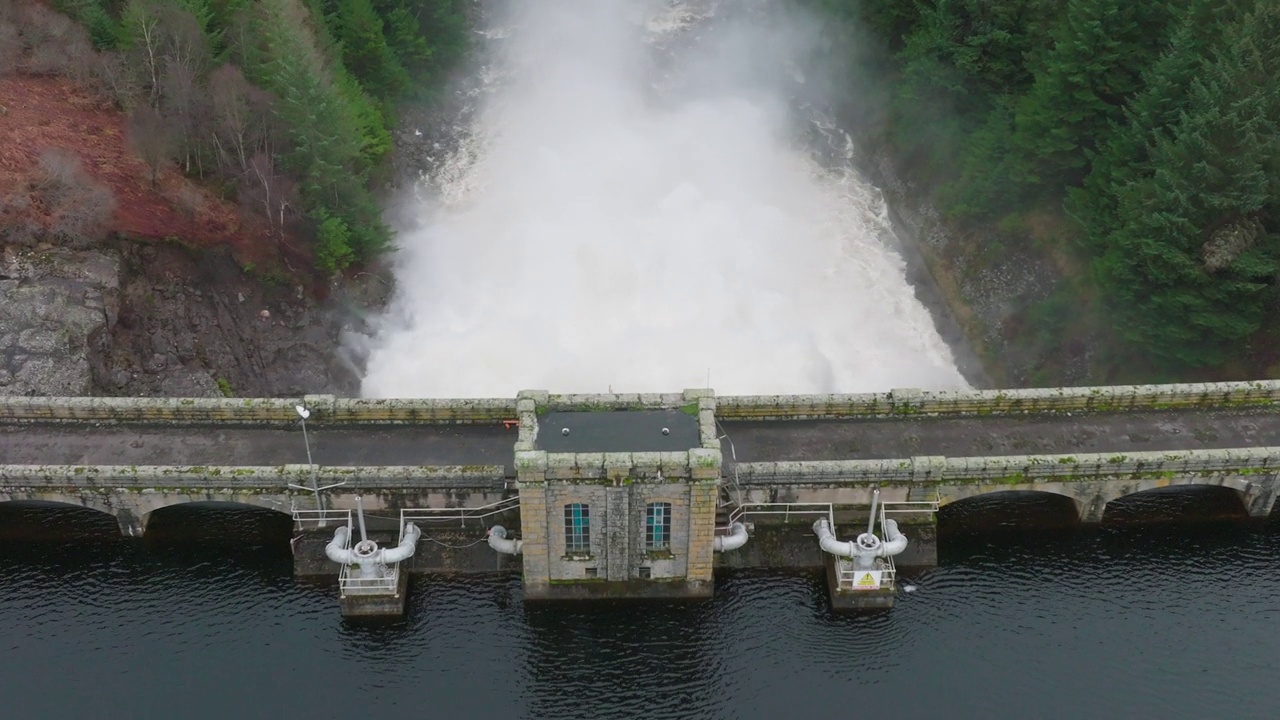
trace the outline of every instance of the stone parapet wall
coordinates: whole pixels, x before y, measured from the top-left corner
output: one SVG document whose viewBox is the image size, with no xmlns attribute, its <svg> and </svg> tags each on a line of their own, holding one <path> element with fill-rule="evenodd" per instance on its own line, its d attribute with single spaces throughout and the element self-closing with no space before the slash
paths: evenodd
<svg viewBox="0 0 1280 720">
<path fill-rule="evenodd" d="M 547 480 L 599 481 L 603 483 L 621 483 L 625 480 L 716 479 L 720 476 L 721 458 L 715 423 L 716 398 L 711 390 L 689 389 L 677 394 L 590 394 L 556 395 L 540 390 L 521 390 L 515 403 L 516 416 L 519 422 L 519 435 L 514 448 L 517 477 L 522 481 L 540 482 Z M 650 410 L 655 409 L 682 409 L 698 419 L 699 446 L 686 451 L 654 452 L 581 453 L 547 452 L 537 448 L 538 416 L 546 412 Z"/>
<path fill-rule="evenodd" d="M 309 422 L 315 424 L 367 425 L 408 424 L 495 424 L 516 419 L 516 399 L 384 399 L 338 398 L 326 394 L 293 399 L 259 398 L 132 398 L 110 397 L 0 397 L 0 422 L 84 422 L 163 425 L 239 424 L 244 425 L 290 425 L 300 421 L 295 406 L 302 405 L 310 411 Z"/>
<path fill-rule="evenodd" d="M 817 419 L 900 416 L 1020 414 L 1066 412 L 1114 412 L 1167 409 L 1272 407 L 1280 403 L 1280 379 L 1263 381 L 992 390 L 930 391 L 908 388 L 881 393 L 808 395 L 718 396 L 716 400 L 716 417 L 721 421 Z"/>
<path fill-rule="evenodd" d="M 526 390 L 514 398 L 406 399 L 337 398 L 326 394 L 295 398 L 127 398 L 105 397 L 0 397 L 0 422 L 89 422 L 147 424 L 203 424 L 286 425 L 298 422 L 295 406 L 302 405 L 312 412 L 309 421 L 316 424 L 494 424 L 520 420 L 520 449 L 532 449 L 536 438 L 536 417 L 539 412 L 680 409 L 698 417 L 702 448 L 717 449 L 715 421 L 784 420 L 908 416 L 1019 414 L 1069 412 L 1113 412 L 1160 409 L 1211 409 L 1266 408 L 1280 404 L 1280 379 L 1244 382 L 995 390 L 935 391 L 897 389 L 882 393 L 813 395 L 717 396 L 709 389 L 691 389 L 681 393 L 651 394 L 630 393 L 561 395 Z"/>
<path fill-rule="evenodd" d="M 404 399 L 335 398 L 331 396 L 307 396 L 304 400 L 316 420 L 322 423 L 341 424 L 493 424 L 517 420 L 516 398 Z"/>
<path fill-rule="evenodd" d="M 0 487 L 100 489 L 106 493 L 121 489 L 136 490 L 162 488 L 281 491 L 292 485 L 311 487 L 312 475 L 308 465 L 297 464 L 278 466 L 128 466 L 0 465 Z M 505 485 L 505 468 L 501 466 L 409 466 L 359 467 L 315 466 L 315 479 L 319 487 L 343 482 L 343 490 L 368 488 L 372 491 L 403 489 L 448 489 L 486 491 L 502 490 Z"/>
<path fill-rule="evenodd" d="M 228 398 L 129 398 L 107 397 L 0 397 L 0 422 L 70 422 L 170 424 L 231 423 L 258 424 L 285 424 L 298 422 L 295 406 L 301 401 L 263 398 L 236 399 Z"/>
<path fill-rule="evenodd" d="M 1280 472 L 1280 447 L 1256 447 L 1236 449 L 1203 449 L 1175 452 L 1141 452 L 1027 456 L 1021 455 L 955 458 L 932 456 L 898 459 L 738 463 L 731 472 L 740 485 L 888 483 L 1023 482 L 1039 480 L 1065 480 L 1112 479 L 1125 477 L 1180 476 L 1199 473 L 1264 474 Z"/>
</svg>

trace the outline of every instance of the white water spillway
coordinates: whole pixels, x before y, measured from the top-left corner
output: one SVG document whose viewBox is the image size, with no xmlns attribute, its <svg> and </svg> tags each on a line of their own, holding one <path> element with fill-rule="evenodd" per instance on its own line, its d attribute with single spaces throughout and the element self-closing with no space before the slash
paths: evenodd
<svg viewBox="0 0 1280 720">
<path fill-rule="evenodd" d="M 803 79 L 756 72 L 760 64 L 811 41 L 803 27 L 699 19 L 693 11 L 647 0 L 517 2 L 493 21 L 493 86 L 449 178 L 434 178 L 440 192 L 420 204 L 421 227 L 400 235 L 396 267 L 397 294 L 370 343 L 363 394 L 378 397 L 508 397 L 527 387 L 560 392 L 647 392 L 711 385 L 720 394 L 855 392 L 901 387 L 950 388 L 966 386 L 947 348 L 906 279 L 879 192 L 854 173 L 825 171 L 794 139 L 799 119 L 787 110 L 788 85 Z M 655 43 L 669 45 L 670 68 L 656 61 Z"/>
</svg>

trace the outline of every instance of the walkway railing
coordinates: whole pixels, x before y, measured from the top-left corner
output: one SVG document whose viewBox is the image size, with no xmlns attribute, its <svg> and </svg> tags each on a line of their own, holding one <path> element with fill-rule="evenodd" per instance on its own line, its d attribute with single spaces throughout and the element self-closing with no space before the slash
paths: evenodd
<svg viewBox="0 0 1280 720">
<path fill-rule="evenodd" d="M 435 522 L 458 521 L 463 528 L 468 520 L 480 520 L 495 515 L 519 509 L 519 496 L 513 496 L 487 505 L 475 507 L 447 508 L 405 508 L 400 511 L 401 532 L 406 522 L 422 523 L 427 522 Z"/>
<path fill-rule="evenodd" d="M 834 527 L 834 507 L 832 503 L 745 503 L 736 506 L 729 514 L 727 521 L 724 525 L 715 527 L 718 535 L 721 531 L 728 533 L 734 522 L 744 522 L 755 516 L 773 516 L 782 515 L 784 523 L 789 522 L 790 516 L 807 517 L 826 517 Z"/>
<path fill-rule="evenodd" d="M 377 595 L 394 594 L 398 588 L 400 569 L 400 563 L 394 563 L 386 567 L 386 573 L 383 577 L 371 578 L 364 578 L 353 575 L 353 568 L 358 568 L 358 565 L 343 565 L 339 577 L 340 594 L 344 596 L 353 595 Z"/>
<path fill-rule="evenodd" d="M 352 526 L 353 517 L 351 509 L 327 509 L 323 510 L 307 509 L 295 509 L 291 510 L 296 531 L 313 530 L 329 528 L 336 528 L 344 525 L 350 530 Z"/>
<path fill-rule="evenodd" d="M 831 528 L 835 528 L 834 503 L 748 503 L 738 506 L 729 513 L 726 524 L 715 527 L 716 534 L 728 534 L 733 523 L 745 521 L 753 516 L 783 516 L 784 524 L 792 516 L 826 518 Z M 835 557 L 836 585 L 840 591 L 894 590 L 896 581 L 896 565 L 892 556 L 875 559 L 875 569 L 855 569 L 852 559 L 843 557 Z M 878 504 L 878 524 L 882 534 L 887 514 L 893 514 L 938 512 L 939 500 L 935 499 L 923 501 L 885 501 Z"/>
</svg>

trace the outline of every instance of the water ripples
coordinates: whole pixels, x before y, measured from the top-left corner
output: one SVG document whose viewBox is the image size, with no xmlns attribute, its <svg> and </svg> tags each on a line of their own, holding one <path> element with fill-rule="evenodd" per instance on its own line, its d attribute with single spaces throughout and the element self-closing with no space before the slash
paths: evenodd
<svg viewBox="0 0 1280 720">
<path fill-rule="evenodd" d="M 333 582 L 295 582 L 286 548 L 261 543 L 261 528 L 245 530 L 246 547 L 202 547 L 106 539 L 89 543 L 13 542 L 0 546 L 0 647 L 10 659 L 1 692 L 12 714 L 39 717 L 151 717 L 177 714 L 334 717 L 390 710 L 421 710 L 458 717 L 597 718 L 775 718 L 817 713 L 889 713 L 899 717 L 945 715 L 951 718 L 1271 717 L 1280 694 L 1269 681 L 1280 667 L 1273 650 L 1280 642 L 1280 534 L 1275 527 L 1213 524 L 1181 527 L 1108 527 L 1092 531 L 979 535 L 946 540 L 941 567 L 903 578 L 918 589 L 899 593 L 893 612 L 855 616 L 831 611 L 822 574 L 734 571 L 720 576 L 713 600 L 687 603 L 524 604 L 518 575 L 503 574 L 475 577 L 414 576 L 410 588 L 410 611 L 404 620 L 373 624 L 341 620 Z M 1251 689 L 1224 697 L 1224 687 Z"/>
</svg>

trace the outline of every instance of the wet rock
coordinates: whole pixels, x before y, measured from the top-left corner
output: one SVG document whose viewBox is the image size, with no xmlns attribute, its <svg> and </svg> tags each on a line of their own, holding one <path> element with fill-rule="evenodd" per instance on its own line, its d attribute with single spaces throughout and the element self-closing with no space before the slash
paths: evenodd
<svg viewBox="0 0 1280 720">
<path fill-rule="evenodd" d="M 23 252 L 7 247 L 0 257 L 0 301 L 0 370 L 7 379 L 0 387 L 0 395 L 86 395 L 94 389 L 90 354 L 116 321 L 119 308 L 119 259 L 111 254 L 95 251 L 44 250 Z"/>
</svg>

